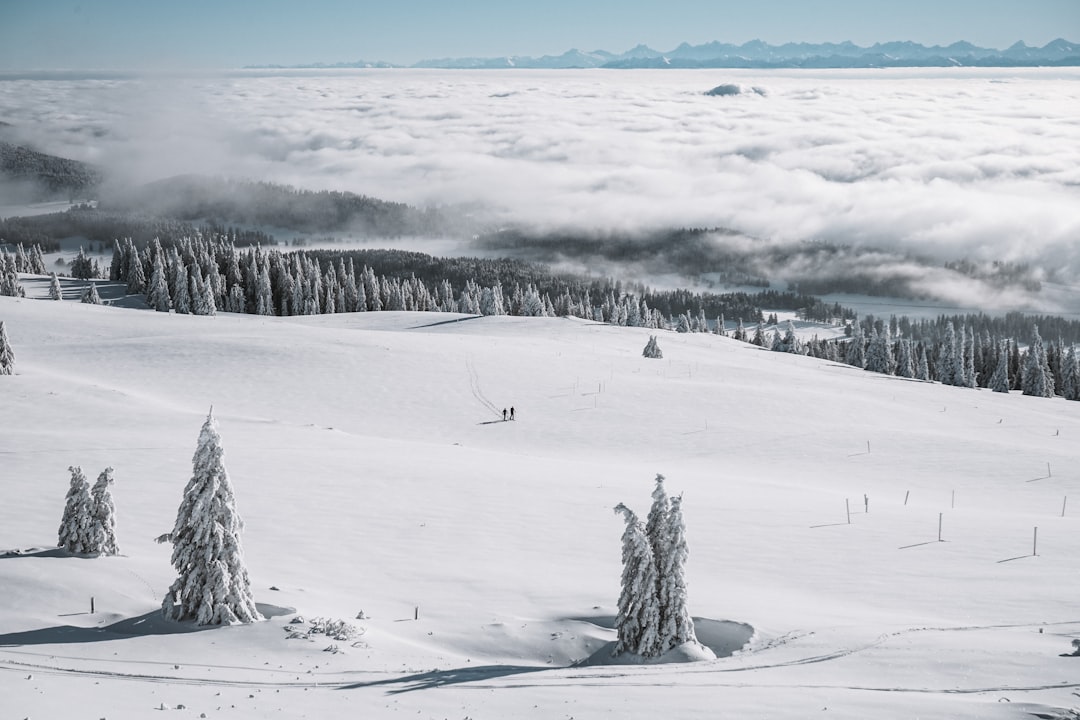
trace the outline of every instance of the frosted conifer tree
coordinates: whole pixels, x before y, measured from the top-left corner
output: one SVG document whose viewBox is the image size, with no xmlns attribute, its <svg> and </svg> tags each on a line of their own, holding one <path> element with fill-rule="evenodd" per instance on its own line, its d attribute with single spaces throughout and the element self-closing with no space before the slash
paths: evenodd
<svg viewBox="0 0 1080 720">
<path fill-rule="evenodd" d="M 50 280 L 49 295 L 50 299 L 59 301 L 62 300 L 62 289 L 57 274 L 53 271 L 50 275 Z"/>
<path fill-rule="evenodd" d="M 192 311 L 187 272 L 182 262 L 178 261 L 172 268 L 174 294 L 172 300 L 174 310 L 178 314 L 191 314 Z"/>
<path fill-rule="evenodd" d="M 64 511 L 58 533 L 58 546 L 69 552 L 81 554 L 93 552 L 91 531 L 92 525 L 92 501 L 89 484 L 79 466 L 70 466 L 71 476 L 70 485 L 66 498 Z"/>
<path fill-rule="evenodd" d="M 643 356 L 647 358 L 658 359 L 662 359 L 663 355 L 657 343 L 656 336 L 650 335 L 650 338 L 643 351 Z"/>
<path fill-rule="evenodd" d="M 1002 345 L 996 367 L 989 381 L 989 386 L 993 392 L 1008 393 L 1010 389 L 1009 385 L 1008 370 L 1008 349 L 1007 345 Z"/>
<path fill-rule="evenodd" d="M 911 340 L 905 338 L 898 340 L 897 347 L 897 358 L 896 375 L 906 378 L 911 378 L 915 377 L 915 365 L 913 360 Z"/>
<path fill-rule="evenodd" d="M 651 547 L 644 528 L 635 514 L 621 502 L 614 510 L 623 514 L 626 524 L 622 539 L 622 588 L 618 604 L 618 612 L 616 620 L 617 641 L 613 656 L 628 652 L 647 657 L 654 657 L 660 654 L 659 631 L 659 604 L 657 594 L 657 579 L 655 563 Z"/>
<path fill-rule="evenodd" d="M 0 296 L 25 297 L 25 290 L 19 280 L 16 272 L 10 270 L 0 274 Z"/>
<path fill-rule="evenodd" d="M 963 386 L 972 388 L 976 387 L 977 381 L 977 376 L 975 368 L 975 338 L 973 328 L 965 328 L 963 335 L 963 346 L 962 369 Z"/>
<path fill-rule="evenodd" d="M 1053 376 L 1048 363 L 1045 347 L 1037 327 L 1033 327 L 1033 339 L 1024 357 L 1022 373 L 1021 389 L 1024 395 L 1030 395 L 1040 397 L 1053 397 L 1055 388 Z"/>
<path fill-rule="evenodd" d="M 91 517 L 90 538 L 91 552 L 112 556 L 119 554 L 115 531 L 115 508 L 109 487 L 114 483 L 113 468 L 109 467 L 100 474 L 91 490 Z"/>
<path fill-rule="evenodd" d="M 214 290 L 214 285 L 211 280 L 212 275 L 207 275 L 203 282 L 203 295 L 204 293 L 203 305 L 206 315 L 216 316 L 217 312 L 217 305 L 216 294 Z M 216 272 L 212 277 L 217 277 Z"/>
<path fill-rule="evenodd" d="M 892 375 L 896 366 L 892 351 L 892 346 L 887 331 L 879 333 L 873 328 L 865 356 L 865 370 L 878 373 Z"/>
<path fill-rule="evenodd" d="M 765 338 L 763 325 L 760 321 L 756 327 L 751 343 L 756 346 L 763 347 L 765 346 Z"/>
<path fill-rule="evenodd" d="M 4 322 L 0 320 L 0 375 L 14 375 L 15 355 L 7 335 Z"/>
<path fill-rule="evenodd" d="M 1063 381 L 1062 385 L 1063 395 L 1067 400 L 1080 400 L 1080 356 L 1078 356 L 1075 345 L 1069 347 L 1069 349 L 1065 357 L 1065 361 L 1062 369 Z"/>
<path fill-rule="evenodd" d="M 962 340 L 959 348 L 953 323 L 949 321 L 946 325 L 944 338 L 939 349 L 936 368 L 939 381 L 945 385 L 963 385 L 963 361 Z"/>
<path fill-rule="evenodd" d="M 645 529 L 658 569 L 661 563 L 660 557 L 664 549 L 666 540 L 668 516 L 670 509 L 670 501 L 664 486 L 665 477 L 661 474 L 656 474 L 655 487 L 651 495 L 653 502 L 646 520 Z"/>
<path fill-rule="evenodd" d="M 98 292 L 95 284 L 91 283 L 84 290 L 80 299 L 81 303 L 100 305 L 102 304 L 102 300 Z"/>
<path fill-rule="evenodd" d="M 170 299 L 168 285 L 166 279 L 164 266 L 162 260 L 162 254 L 155 255 L 153 270 L 147 294 L 147 304 L 156 311 L 161 312 L 167 312 L 170 308 Z"/>
<path fill-rule="evenodd" d="M 681 496 L 671 499 L 664 526 L 664 532 L 660 540 L 660 550 L 655 556 L 658 573 L 658 597 L 660 608 L 660 634 L 661 653 L 688 642 L 697 642 L 692 619 L 687 608 L 687 595 L 684 568 L 688 553 L 685 537 L 685 526 L 681 510 Z"/>
<path fill-rule="evenodd" d="M 920 380 L 929 382 L 930 378 L 929 364 L 924 345 L 920 343 L 918 347 L 916 373 L 915 377 Z"/>
<path fill-rule="evenodd" d="M 236 510 L 233 490 L 224 462 L 224 453 L 212 410 L 202 427 L 193 461 L 193 474 L 185 489 L 171 537 L 173 545 L 172 563 L 180 574 L 165 596 L 162 607 L 163 615 L 172 620 L 192 619 L 199 625 L 249 623 L 262 619 L 253 599 L 240 540 L 243 523 Z"/>
<path fill-rule="evenodd" d="M 864 368 L 866 364 L 866 358 L 865 337 L 863 332 L 861 323 L 855 321 L 851 338 L 846 347 L 846 363 L 855 367 Z"/>
</svg>

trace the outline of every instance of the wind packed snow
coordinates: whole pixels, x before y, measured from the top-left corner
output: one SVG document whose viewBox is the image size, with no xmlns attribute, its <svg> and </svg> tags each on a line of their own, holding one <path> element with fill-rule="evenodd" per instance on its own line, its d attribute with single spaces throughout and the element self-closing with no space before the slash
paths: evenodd
<svg viewBox="0 0 1080 720">
<path fill-rule="evenodd" d="M 170 717 L 671 718 L 1064 718 L 1080 704 L 1080 664 L 1072 643 L 1079 636 L 1080 406 L 1071 402 L 919 382 L 759 348 L 716 335 L 662 333 L 663 359 L 641 357 L 650 331 L 553 318 L 439 316 L 390 312 L 295 318 L 173 315 L 78 303 L 1 297 L 0 317 L 19 364 L 1 379 L 0 472 L 5 496 L 0 528 L 0 691 L 5 718 L 81 717 L 134 720 L 166 706 Z M 153 541 L 173 528 L 199 432 L 211 404 L 228 457 L 228 477 L 244 520 L 243 557 L 262 622 L 208 628 L 161 618 L 162 597 L 176 578 L 168 544 Z M 577 665 L 616 639 L 623 519 L 611 511 L 620 501 L 644 511 L 658 472 L 683 499 L 686 599 L 698 640 L 719 659 L 657 665 Z M 71 465 L 93 475 L 110 466 L 118 557 L 74 557 L 56 547 Z M 503 422 L 500 408 L 513 406 L 516 420 Z"/>
</svg>

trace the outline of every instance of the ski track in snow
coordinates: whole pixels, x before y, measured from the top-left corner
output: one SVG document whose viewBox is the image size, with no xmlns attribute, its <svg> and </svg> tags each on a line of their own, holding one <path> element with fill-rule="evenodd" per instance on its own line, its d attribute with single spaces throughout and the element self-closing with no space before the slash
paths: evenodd
<svg viewBox="0 0 1080 720">
<path fill-rule="evenodd" d="M 490 411 L 498 418 L 502 418 L 502 413 L 483 393 L 480 387 L 479 378 L 476 368 L 471 356 L 466 358 L 466 368 L 469 376 L 470 390 L 474 398 Z"/>
</svg>

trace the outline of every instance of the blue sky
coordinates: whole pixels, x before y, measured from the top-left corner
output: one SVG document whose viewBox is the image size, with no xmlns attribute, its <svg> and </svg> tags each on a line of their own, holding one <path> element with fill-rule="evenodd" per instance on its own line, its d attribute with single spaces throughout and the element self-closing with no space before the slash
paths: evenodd
<svg viewBox="0 0 1080 720">
<path fill-rule="evenodd" d="M 153 0 L 0 0 L 0 70 L 76 68 L 113 69 L 225 68 L 253 64 L 383 60 L 404 64 L 431 57 L 559 54 L 568 49 L 623 51 L 641 42 L 664 52 L 685 41 L 695 45 L 714 40 L 739 43 L 754 39 L 775 43 L 791 41 L 852 41 L 864 45 L 879 41 L 910 40 L 930 45 L 966 40 L 982 46 L 1003 48 L 1018 40 L 1038 46 L 1058 37 L 1080 42 L 1080 0 L 712 0 L 547 0 L 543 2 L 416 0 L 313 0 L 290 2 L 283 0 L 187 0 L 178 3 Z"/>
</svg>

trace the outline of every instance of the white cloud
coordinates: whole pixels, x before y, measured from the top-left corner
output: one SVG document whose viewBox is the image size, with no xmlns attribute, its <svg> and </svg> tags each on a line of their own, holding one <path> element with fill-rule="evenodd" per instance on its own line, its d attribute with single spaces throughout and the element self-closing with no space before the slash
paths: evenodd
<svg viewBox="0 0 1080 720">
<path fill-rule="evenodd" d="M 655 226 L 725 226 L 773 242 L 820 240 L 876 246 L 937 257 L 1034 262 L 1080 277 L 1080 128 L 1072 110 L 1080 105 L 1080 70 L 963 70 L 911 71 L 401 71 L 246 73 L 218 76 L 66 81 L 0 81 L 0 119 L 14 123 L 47 150 L 100 163 L 133 179 L 148 180 L 184 172 L 247 176 L 317 189 L 341 189 L 411 203 L 480 202 L 516 221 L 600 228 Z M 724 82 L 763 87 L 768 93 L 709 98 L 702 93 Z"/>
</svg>

